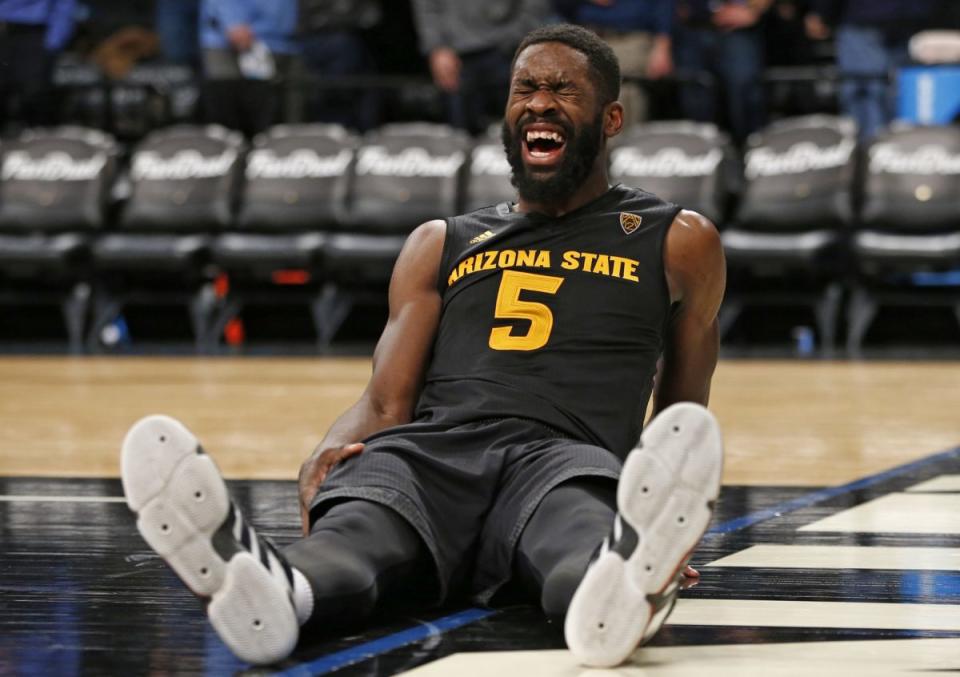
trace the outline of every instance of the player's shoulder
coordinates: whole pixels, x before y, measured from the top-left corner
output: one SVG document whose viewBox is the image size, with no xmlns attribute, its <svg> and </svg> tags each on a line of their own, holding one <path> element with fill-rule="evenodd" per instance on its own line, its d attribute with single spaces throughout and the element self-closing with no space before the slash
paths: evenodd
<svg viewBox="0 0 960 677">
<path fill-rule="evenodd" d="M 674 218 L 667 233 L 665 253 L 667 267 L 690 267 L 694 269 L 704 266 L 708 268 L 725 267 L 722 242 L 719 232 L 710 219 L 692 210 L 681 209 Z"/>
<path fill-rule="evenodd" d="M 446 219 L 448 240 L 452 243 L 457 243 L 461 245 L 476 244 L 506 231 L 516 220 L 512 203 L 503 202 L 493 205 L 486 206 L 467 212 Z"/>
<path fill-rule="evenodd" d="M 622 184 L 616 184 L 610 189 L 612 193 L 616 194 L 621 201 L 636 202 L 651 206 L 667 206 L 676 207 L 677 205 L 654 194 L 639 188 Z"/>
<path fill-rule="evenodd" d="M 411 232 L 403 249 L 409 251 L 426 250 L 429 256 L 437 258 L 438 263 L 445 251 L 458 252 L 466 247 L 480 243 L 499 233 L 508 220 L 504 218 L 512 212 L 509 202 L 480 208 L 463 214 L 428 221 L 423 223 Z"/>
<path fill-rule="evenodd" d="M 421 224 L 411 231 L 407 238 L 408 246 L 414 245 L 421 246 L 438 241 L 442 243 L 446 232 L 446 220 L 442 219 L 432 219 Z"/>
<path fill-rule="evenodd" d="M 680 206 L 642 189 L 621 184 L 617 184 L 609 190 L 616 198 L 615 204 L 617 209 L 635 213 L 643 214 L 645 218 L 658 217 L 668 222 L 681 210 Z"/>
<path fill-rule="evenodd" d="M 695 211 L 686 209 L 680 209 L 675 216 L 671 225 L 671 232 L 676 231 L 684 237 L 710 244 L 720 245 L 720 237 L 718 229 L 710 219 Z"/>
<path fill-rule="evenodd" d="M 487 221 L 496 221 L 501 220 L 514 212 L 514 205 L 510 202 L 506 201 L 481 207 L 466 212 L 453 217 L 449 220 L 462 221 L 470 221 L 474 220 Z"/>
</svg>

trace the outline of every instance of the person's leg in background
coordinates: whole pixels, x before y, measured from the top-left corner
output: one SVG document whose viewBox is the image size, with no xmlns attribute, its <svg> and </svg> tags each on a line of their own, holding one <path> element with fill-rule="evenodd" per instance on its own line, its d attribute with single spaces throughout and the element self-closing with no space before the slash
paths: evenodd
<svg viewBox="0 0 960 677">
<path fill-rule="evenodd" d="M 909 46 L 911 33 L 888 36 L 885 45 L 885 50 L 887 54 L 887 72 L 896 76 L 900 68 L 907 66 L 912 63 Z M 897 118 L 897 101 L 898 89 L 896 85 L 888 82 L 885 91 L 886 116 L 885 125 Z"/>
<path fill-rule="evenodd" d="M 308 34 L 302 37 L 302 56 L 304 67 L 309 74 L 320 78 L 329 77 L 336 78 L 369 74 L 374 71 L 373 60 L 362 38 L 356 32 L 345 30 L 333 30 Z M 320 88 L 314 97 L 308 97 L 308 119 L 325 122 L 332 122 L 363 131 L 373 128 L 379 122 L 380 94 L 374 89 L 325 90 Z"/>
<path fill-rule="evenodd" d="M 202 93 L 204 122 L 222 125 L 230 129 L 243 130 L 243 115 L 240 92 L 242 83 L 242 76 L 238 67 L 235 52 L 227 49 L 204 49 L 201 54 L 204 78 Z"/>
<path fill-rule="evenodd" d="M 860 140 L 870 140 L 889 120 L 889 112 L 887 78 L 891 64 L 880 29 L 851 25 L 842 25 L 837 28 L 836 39 L 837 62 L 841 77 L 840 98 L 841 112 L 854 118 L 858 125 Z"/>
<path fill-rule="evenodd" d="M 56 122 L 56 107 L 51 100 L 51 78 L 53 57 L 44 46 L 45 29 L 39 26 L 4 24 L 0 33 L 0 56 L 4 65 L 0 70 L 0 130 L 8 124 L 23 127 L 48 125 Z"/>
<path fill-rule="evenodd" d="M 295 100 L 291 101 L 290 91 L 287 87 L 287 82 L 299 69 L 300 55 L 282 54 L 273 53 L 275 73 L 271 79 L 245 79 L 241 84 L 241 93 L 244 121 L 243 131 L 250 138 L 265 131 L 273 125 L 298 119 L 290 109 L 290 105 L 296 105 Z"/>
<path fill-rule="evenodd" d="M 202 54 L 204 76 L 203 93 L 204 120 L 209 123 L 218 124 L 240 131 L 250 138 L 281 121 L 284 98 L 280 90 L 279 82 L 294 72 L 296 56 L 284 54 L 274 54 L 276 74 L 272 80 L 258 80 L 244 78 L 238 65 L 236 53 L 228 49 L 206 49 Z"/>
<path fill-rule="evenodd" d="M 453 95 L 456 100 L 450 122 L 474 135 L 482 134 L 489 125 L 501 118 L 509 88 L 511 55 L 501 49 L 489 49 L 460 56 L 462 61 L 459 91 Z"/>
<path fill-rule="evenodd" d="M 712 74 L 715 49 L 716 35 L 708 29 L 684 27 L 678 27 L 674 42 L 674 61 L 679 75 L 690 77 L 700 74 Z M 717 107 L 719 82 L 710 87 L 696 82 L 681 82 L 679 86 L 680 107 L 684 118 L 699 122 L 718 122 Z"/>
<path fill-rule="evenodd" d="M 653 35 L 639 31 L 618 34 L 605 34 L 601 36 L 613 50 L 620 63 L 621 73 L 624 78 L 645 78 L 653 41 Z M 624 107 L 624 126 L 645 122 L 649 117 L 649 100 L 643 83 L 625 81 L 621 88 L 620 100 Z"/>
<path fill-rule="evenodd" d="M 158 0 L 155 6 L 155 29 L 160 40 L 161 52 L 164 60 L 169 63 L 182 64 L 196 68 L 199 60 L 198 43 L 199 0 Z"/>
<path fill-rule="evenodd" d="M 718 66 L 720 70 L 722 86 L 725 94 L 727 115 L 733 138 L 736 142 L 742 144 L 748 135 L 762 127 L 766 116 L 765 99 L 762 80 L 765 57 L 764 52 L 763 36 L 759 28 L 748 28 L 720 34 Z"/>
</svg>

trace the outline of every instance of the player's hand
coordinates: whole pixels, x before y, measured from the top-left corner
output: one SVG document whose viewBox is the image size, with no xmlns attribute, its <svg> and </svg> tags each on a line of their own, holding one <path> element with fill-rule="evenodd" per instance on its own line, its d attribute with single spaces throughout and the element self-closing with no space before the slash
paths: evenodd
<svg viewBox="0 0 960 677">
<path fill-rule="evenodd" d="M 255 38 L 252 30 L 247 24 L 239 24 L 230 27 L 227 32 L 227 38 L 231 45 L 239 52 L 244 52 L 248 50 L 252 47 Z"/>
<path fill-rule="evenodd" d="M 321 485 L 332 468 L 345 459 L 360 453 L 364 448 L 364 443 L 353 443 L 342 447 L 326 448 L 317 448 L 301 466 L 298 480 L 302 525 L 304 537 L 309 535 L 310 525 L 309 514 L 310 504 L 317 493 Z"/>
<path fill-rule="evenodd" d="M 435 49 L 430 53 L 429 64 L 434 83 L 442 90 L 450 93 L 455 92 L 459 89 L 460 81 L 461 60 L 453 49 L 446 47 L 440 47 Z"/>
<path fill-rule="evenodd" d="M 683 573 L 684 577 L 691 578 L 699 578 L 700 576 L 699 572 L 689 565 L 687 565 Z"/>
</svg>

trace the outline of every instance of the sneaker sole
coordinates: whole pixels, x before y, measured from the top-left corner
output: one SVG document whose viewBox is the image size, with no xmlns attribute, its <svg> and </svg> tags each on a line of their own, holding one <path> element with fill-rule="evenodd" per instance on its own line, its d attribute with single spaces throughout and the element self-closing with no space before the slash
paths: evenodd
<svg viewBox="0 0 960 677">
<path fill-rule="evenodd" d="M 652 621 L 661 624 L 667 617 L 663 612 L 654 618 L 648 597 L 662 594 L 676 577 L 706 530 L 712 513 L 712 504 L 719 496 L 722 466 L 722 440 L 716 420 L 704 407 L 690 403 L 680 403 L 669 408 L 654 419 L 642 435 L 640 444 L 627 458 L 618 484 L 617 501 L 619 515 L 638 533 L 639 543 L 627 560 L 612 550 L 605 552 L 591 564 L 573 597 L 565 620 L 565 636 L 569 649 L 582 664 L 597 667 L 609 667 L 621 664 L 633 653 L 645 636 L 652 636 Z"/>
<path fill-rule="evenodd" d="M 149 546 L 160 555 L 194 594 L 210 600 L 207 610 L 209 619 L 221 638 L 240 659 L 257 664 L 273 663 L 289 655 L 296 644 L 299 628 L 288 593 L 250 552 L 238 552 L 226 562 L 213 546 L 213 536 L 229 515 L 230 499 L 226 486 L 213 459 L 204 452 L 195 436 L 179 422 L 166 416 L 149 416 L 137 422 L 126 435 L 121 452 L 121 477 L 127 504 L 137 515 L 137 528 Z"/>
</svg>

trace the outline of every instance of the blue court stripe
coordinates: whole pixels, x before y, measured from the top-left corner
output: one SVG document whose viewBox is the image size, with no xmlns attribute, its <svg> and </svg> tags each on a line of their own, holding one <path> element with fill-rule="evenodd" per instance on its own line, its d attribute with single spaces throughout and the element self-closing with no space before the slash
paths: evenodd
<svg viewBox="0 0 960 677">
<path fill-rule="evenodd" d="M 493 610 L 470 608 L 460 612 L 431 621 L 381 638 L 332 653 L 273 674 L 286 677 L 309 677 L 326 674 L 342 668 L 374 657 L 415 642 L 440 634 L 482 619 L 497 612 Z"/>
<path fill-rule="evenodd" d="M 724 534 L 739 530 L 769 519 L 845 494 L 871 486 L 936 462 L 956 457 L 960 458 L 960 447 L 942 452 L 872 475 L 851 482 L 840 486 L 819 490 L 762 510 L 718 524 L 707 531 L 706 535 Z"/>
</svg>

